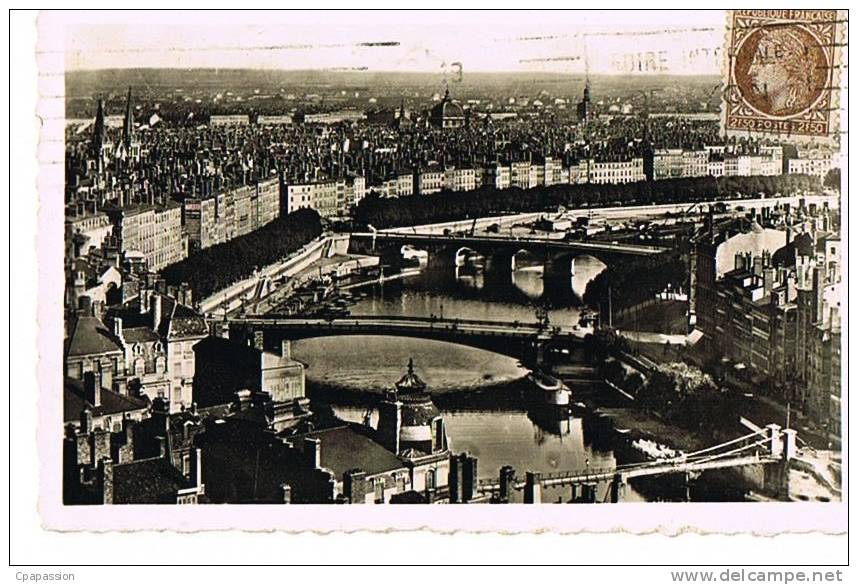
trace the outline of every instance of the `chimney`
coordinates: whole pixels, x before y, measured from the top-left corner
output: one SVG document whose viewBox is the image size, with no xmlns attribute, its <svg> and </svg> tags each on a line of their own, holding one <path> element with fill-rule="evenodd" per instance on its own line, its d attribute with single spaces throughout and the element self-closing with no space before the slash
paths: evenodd
<svg viewBox="0 0 858 585">
<path fill-rule="evenodd" d="M 161 321 L 162 317 L 162 295 L 158 293 L 153 293 L 152 298 L 152 302 L 151 306 L 152 312 L 152 329 L 157 331 Z"/>
<path fill-rule="evenodd" d="M 169 415 L 170 409 L 170 402 L 165 396 L 159 396 L 152 400 L 151 413 L 151 418 L 156 421 L 158 421 L 158 428 L 166 432 L 168 428 Z"/>
<path fill-rule="evenodd" d="M 122 429 L 125 436 L 125 441 L 127 445 L 133 445 L 133 433 L 135 422 L 127 413 L 123 418 L 122 423 Z"/>
<path fill-rule="evenodd" d="M 306 437 L 303 442 L 303 453 L 305 458 L 305 462 L 314 469 L 319 469 L 321 466 L 321 442 L 319 439 Z"/>
<path fill-rule="evenodd" d="M 101 376 L 99 371 L 92 371 L 84 373 L 84 391 L 85 399 L 93 408 L 101 406 Z"/>
<path fill-rule="evenodd" d="M 281 502 L 284 504 L 291 504 L 291 487 L 288 483 L 284 483 L 280 485 L 281 493 Z"/>
<path fill-rule="evenodd" d="M 257 350 L 262 351 L 264 350 L 264 331 L 255 331 L 253 338 L 253 345 Z"/>
<path fill-rule="evenodd" d="M 251 405 L 252 401 L 252 394 L 251 390 L 245 389 L 235 392 L 235 399 L 234 403 L 237 411 L 242 411 Z"/>
<path fill-rule="evenodd" d="M 841 325 L 840 316 L 839 306 L 835 306 L 830 308 L 829 324 L 830 330 L 834 333 L 840 333 L 840 329 Z"/>
<path fill-rule="evenodd" d="M 366 501 L 367 486 L 366 473 L 359 469 L 353 469 L 345 472 L 343 479 L 343 490 L 345 496 L 351 504 L 364 504 Z"/>
<path fill-rule="evenodd" d="M 123 324 L 123 321 L 121 317 L 114 317 L 113 322 L 113 330 L 115 337 L 117 337 L 124 346 Z"/>
<path fill-rule="evenodd" d="M 95 467 L 103 458 L 109 458 L 111 454 L 111 431 L 108 429 L 102 429 L 98 428 L 88 435 L 90 443 L 90 452 L 91 464 Z"/>
<path fill-rule="evenodd" d="M 91 410 L 87 407 L 81 411 L 80 416 L 80 428 L 82 434 L 88 434 L 92 432 L 93 428 L 93 416 Z"/>
<path fill-rule="evenodd" d="M 108 457 L 98 461 L 97 475 L 98 491 L 101 495 L 101 504 L 113 504 L 113 461 Z"/>
<path fill-rule="evenodd" d="M 795 301 L 797 296 L 796 285 L 796 277 L 794 273 L 790 273 L 785 276 L 786 290 L 786 299 L 787 303 Z"/>
<path fill-rule="evenodd" d="M 198 488 L 202 488 L 202 460 L 201 449 L 195 448 L 190 450 L 190 475 L 189 479 L 193 482 L 194 486 Z"/>
<path fill-rule="evenodd" d="M 144 279 L 141 283 L 139 290 L 139 311 L 141 315 L 149 312 L 150 299 L 148 283 L 146 283 Z"/>
<path fill-rule="evenodd" d="M 88 296 L 85 295 L 78 298 L 78 314 L 81 316 L 92 316 L 92 299 Z"/>
<path fill-rule="evenodd" d="M 281 343 L 281 357 L 284 359 L 291 359 L 291 340 L 283 340 Z"/>
<path fill-rule="evenodd" d="M 755 256 L 753 259 L 753 273 L 758 276 L 762 276 L 763 268 L 763 260 L 762 256 Z"/>
<path fill-rule="evenodd" d="M 100 388 L 113 389 L 113 374 L 112 367 L 103 368 L 100 362 L 97 365 L 100 378 Z M 101 393 L 99 391 L 99 396 Z"/>
<path fill-rule="evenodd" d="M 167 458 L 167 438 L 164 436 L 157 436 L 156 439 L 158 443 L 159 450 L 158 453 L 159 453 L 158 458 Z"/>
<path fill-rule="evenodd" d="M 772 267 L 767 267 L 763 269 L 763 279 L 764 293 L 768 294 L 772 290 L 774 283 L 774 277 L 775 271 Z"/>
</svg>

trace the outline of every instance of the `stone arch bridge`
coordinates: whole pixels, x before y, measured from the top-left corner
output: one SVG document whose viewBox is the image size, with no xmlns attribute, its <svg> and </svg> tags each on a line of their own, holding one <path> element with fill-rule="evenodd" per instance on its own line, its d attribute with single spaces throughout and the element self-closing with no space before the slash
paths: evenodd
<svg viewBox="0 0 858 585">
<path fill-rule="evenodd" d="M 430 266 L 454 266 L 461 261 L 463 251 L 470 250 L 484 257 L 486 276 L 499 281 L 509 281 L 515 266 L 515 256 L 521 252 L 526 252 L 545 262 L 545 280 L 550 281 L 568 281 L 574 274 L 574 259 L 581 256 L 591 256 L 608 265 L 622 258 L 655 256 L 666 251 L 663 247 L 615 242 L 584 242 L 542 237 L 513 237 L 498 235 L 446 235 L 393 232 L 351 233 L 349 248 L 351 252 L 381 256 L 383 262 L 393 263 L 400 257 L 403 246 L 410 246 L 427 252 Z"/>
</svg>

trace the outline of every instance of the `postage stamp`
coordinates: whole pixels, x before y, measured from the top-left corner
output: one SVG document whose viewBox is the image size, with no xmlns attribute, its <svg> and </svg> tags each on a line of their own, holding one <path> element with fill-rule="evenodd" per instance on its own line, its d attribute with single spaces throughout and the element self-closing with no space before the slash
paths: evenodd
<svg viewBox="0 0 858 585">
<path fill-rule="evenodd" d="M 841 42 L 839 37 L 846 22 L 837 10 L 736 10 L 728 13 L 726 33 L 725 62 L 725 86 L 722 123 L 727 134 L 775 134 L 816 139 L 828 139 L 839 133 L 837 110 L 838 97 L 837 86 Z"/>
</svg>

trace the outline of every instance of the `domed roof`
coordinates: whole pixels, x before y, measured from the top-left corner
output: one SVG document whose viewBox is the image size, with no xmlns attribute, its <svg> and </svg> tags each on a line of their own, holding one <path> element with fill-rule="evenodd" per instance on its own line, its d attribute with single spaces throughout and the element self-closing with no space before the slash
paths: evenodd
<svg viewBox="0 0 858 585">
<path fill-rule="evenodd" d="M 424 394 L 420 400 L 407 399 L 404 403 L 401 412 L 401 422 L 403 427 L 427 426 L 431 424 L 434 419 L 440 416 L 440 412 L 434 404 L 429 396 Z"/>
<path fill-rule="evenodd" d="M 447 89 L 442 100 L 431 109 L 431 116 L 433 119 L 454 118 L 464 119 L 464 110 L 460 104 L 450 98 L 449 88 Z"/>
</svg>

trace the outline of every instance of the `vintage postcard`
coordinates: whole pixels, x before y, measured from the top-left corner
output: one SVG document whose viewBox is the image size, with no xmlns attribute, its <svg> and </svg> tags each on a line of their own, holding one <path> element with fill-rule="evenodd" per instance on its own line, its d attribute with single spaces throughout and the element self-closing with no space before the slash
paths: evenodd
<svg viewBox="0 0 858 585">
<path fill-rule="evenodd" d="M 44 12 L 39 16 L 40 144 L 40 512 L 45 528 L 68 531 L 236 529 L 298 531 L 378 530 L 729 533 L 846 532 L 846 328 L 846 145 L 844 141 L 847 13 L 835 10 L 436 12 Z"/>
</svg>

